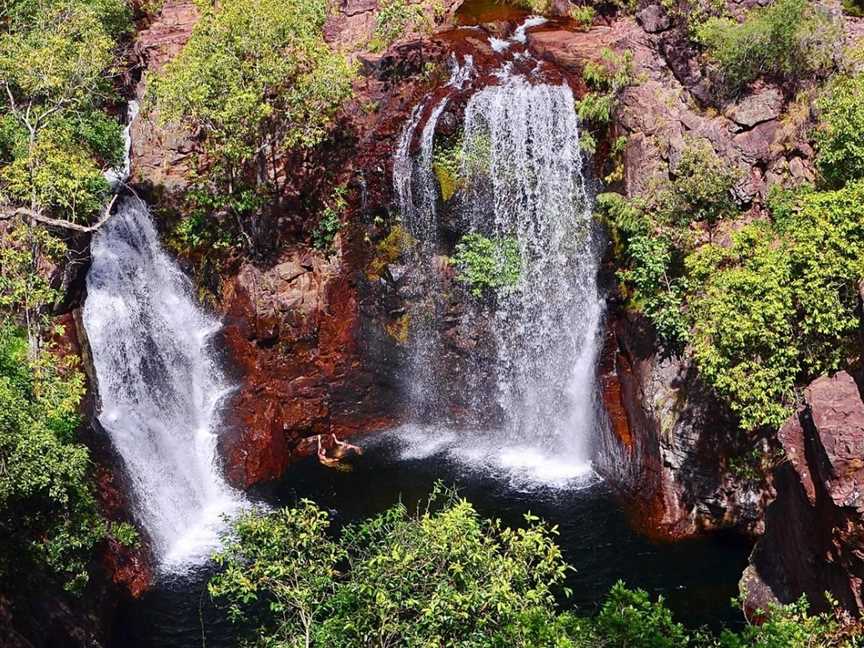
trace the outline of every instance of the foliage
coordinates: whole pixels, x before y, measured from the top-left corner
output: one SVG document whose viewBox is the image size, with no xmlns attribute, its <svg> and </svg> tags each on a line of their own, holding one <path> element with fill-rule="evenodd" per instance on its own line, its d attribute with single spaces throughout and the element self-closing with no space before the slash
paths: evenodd
<svg viewBox="0 0 864 648">
<path fill-rule="evenodd" d="M 694 319 L 693 352 L 703 377 L 729 401 L 745 429 L 782 424 L 794 399 L 794 389 L 799 379 L 838 369 L 852 353 L 859 325 L 857 288 L 864 275 L 864 183 L 858 182 L 834 192 L 802 192 L 793 208 L 787 200 L 774 226 L 757 223 L 744 228 L 734 236 L 731 248 L 709 245 L 695 253 L 687 261 L 693 286 L 702 286 L 690 299 Z"/>
<path fill-rule="evenodd" d="M 488 238 L 477 232 L 464 235 L 455 248 L 453 262 L 458 271 L 457 280 L 467 285 L 474 297 L 481 297 L 486 290 L 505 290 L 514 288 L 520 279 L 522 260 L 518 242 L 514 237 Z"/>
<path fill-rule="evenodd" d="M 27 320 L 28 330 L 35 328 L 40 329 L 44 327 L 41 314 L 46 306 L 52 305 L 59 297 L 59 293 L 36 265 L 36 258 L 33 253 L 34 248 L 40 249 L 43 260 L 58 261 L 66 251 L 66 246 L 59 240 L 40 228 L 32 228 L 22 223 L 18 223 L 3 233 L 3 244 L 0 248 L 0 316 L 5 321 L 14 321 L 20 313 Z"/>
<path fill-rule="evenodd" d="M 369 44 L 370 51 L 375 52 L 382 51 L 399 38 L 416 31 L 429 32 L 434 25 L 434 21 L 442 17 L 445 10 L 444 3 L 434 1 L 432 9 L 432 18 L 428 15 L 423 3 L 414 3 L 409 0 L 382 0 L 379 5 L 376 21 L 375 31 Z"/>
<path fill-rule="evenodd" d="M 691 631 L 675 620 L 662 598 L 654 600 L 645 591 L 628 589 L 622 582 L 613 586 L 596 615 L 589 617 L 558 609 L 559 593 L 570 594 L 562 585 L 568 570 L 555 543 L 556 531 L 529 514 L 524 528 L 506 528 L 498 521 L 481 518 L 468 502 L 437 486 L 427 505 L 411 515 L 402 503 L 337 535 L 330 531 L 328 515 L 306 499 L 295 508 L 246 514 L 234 523 L 234 532 L 217 561 L 223 568 L 209 583 L 210 594 L 227 608 L 230 619 L 247 627 L 246 645 L 275 647 L 325 646 L 329 648 L 454 646 L 484 648 L 507 646 L 526 648 L 805 648 L 812 646 L 855 648 L 862 645 L 861 623 L 840 611 L 815 615 L 809 614 L 805 598 L 791 605 L 775 605 L 760 613 L 765 622 L 737 633 L 726 630 L 719 637 L 704 630 Z"/>
<path fill-rule="evenodd" d="M 121 126 L 103 112 L 114 99 L 112 84 L 119 43 L 131 27 L 131 12 L 122 0 L 61 0 L 53 2 L 14 2 L 6 15 L 6 30 L 0 37 L 0 77 L 4 86 L 0 95 L 0 202 L 37 210 L 57 213 L 67 220 L 87 221 L 97 214 L 107 196 L 108 186 L 102 175 L 103 167 L 118 165 L 122 152 Z"/>
<path fill-rule="evenodd" d="M 552 0 L 515 0 L 512 4 L 527 10 L 534 14 L 541 15 L 548 13 L 551 10 Z"/>
<path fill-rule="evenodd" d="M 752 81 L 765 76 L 787 81 L 804 78 L 827 69 L 831 66 L 834 44 L 839 35 L 838 25 L 820 5 L 804 0 L 777 0 L 770 5 L 751 10 L 743 24 L 727 17 L 711 17 L 696 29 L 697 39 L 704 45 L 707 58 L 716 69 L 724 85 L 730 92 L 737 93 Z"/>
<path fill-rule="evenodd" d="M 641 590 L 628 590 L 621 581 L 613 586 L 596 619 L 596 632 L 602 639 L 603 645 L 612 648 L 679 648 L 688 644 L 689 637 L 683 626 L 673 620 L 671 612 L 665 606 L 662 598 L 652 601 L 647 593 Z"/>
<path fill-rule="evenodd" d="M 495 521 L 481 519 L 469 503 L 441 490 L 434 491 L 426 508 L 412 515 L 401 504 L 361 524 L 346 529 L 339 542 L 327 534 L 327 514 L 306 500 L 296 509 L 285 509 L 266 515 L 252 513 L 238 520 L 230 546 L 216 559 L 225 569 L 210 582 L 210 593 L 227 604 L 231 619 L 251 621 L 254 626 L 247 645 L 333 647 L 458 645 L 462 646 L 525 645 L 525 636 L 547 633 L 554 627 L 554 592 L 568 571 L 553 540 L 554 532 L 529 515 L 526 528 L 510 529 Z"/>
<path fill-rule="evenodd" d="M 691 222 L 706 223 L 710 229 L 720 220 L 733 216 L 738 212 L 731 192 L 739 177 L 738 173 L 727 168 L 706 140 L 689 140 L 681 154 L 674 180 L 655 184 L 646 198 L 627 200 L 616 194 L 601 194 L 597 201 L 598 209 L 610 229 L 617 252 L 623 262 L 618 277 L 629 297 L 630 305 L 645 314 L 654 325 L 659 337 L 670 352 L 681 353 L 689 337 L 690 324 L 684 310 L 688 287 L 688 281 L 684 271 L 684 260 L 695 244 L 690 229 Z"/>
<path fill-rule="evenodd" d="M 400 225 L 394 225 L 386 237 L 378 243 L 375 255 L 367 267 L 366 273 L 369 280 L 374 281 L 382 277 L 386 271 L 387 267 L 399 260 L 403 253 L 414 246 L 416 242 L 407 230 Z"/>
<path fill-rule="evenodd" d="M 335 188 L 323 211 L 318 224 L 313 234 L 313 246 L 320 251 L 326 251 L 330 249 L 336 235 L 340 230 L 342 225 L 341 221 L 341 217 L 347 207 L 347 203 L 345 197 L 347 193 L 347 187 L 342 186 Z"/>
<path fill-rule="evenodd" d="M 464 184 L 462 168 L 463 160 L 463 138 L 459 137 L 435 147 L 434 152 L 432 167 L 439 184 L 442 200 L 448 202 Z"/>
<path fill-rule="evenodd" d="M 606 47 L 601 52 L 601 62 L 590 61 L 584 66 L 583 75 L 590 90 L 577 104 L 577 111 L 580 119 L 587 124 L 592 132 L 582 132 L 580 143 L 585 152 L 594 153 L 597 139 L 606 133 L 614 119 L 621 93 L 635 81 L 633 74 L 633 55 L 629 50 L 619 55 Z"/>
<path fill-rule="evenodd" d="M 280 191 L 279 159 L 286 151 L 307 149 L 318 145 L 332 129 L 339 110 L 352 93 L 351 85 L 355 68 L 342 54 L 330 48 L 323 38 L 323 26 L 327 16 L 326 0 L 253 0 L 229 0 L 205 7 L 185 48 L 164 69 L 161 75 L 151 80 L 152 94 L 162 122 L 177 121 L 192 130 L 200 129 L 205 134 L 199 179 L 206 180 L 199 188 L 214 195 L 214 203 L 228 210 L 251 246 L 269 247 L 273 242 L 272 217 L 261 205 L 278 202 Z"/>
<path fill-rule="evenodd" d="M 701 295 L 690 301 L 694 316 L 693 353 L 702 377 L 722 395 L 740 418 L 742 427 L 749 430 L 763 425 L 779 427 L 788 416 L 788 406 L 793 397 L 793 388 L 801 367 L 793 334 L 794 296 L 791 283 L 793 279 L 788 247 L 776 238 L 771 227 L 755 223 L 735 234 L 730 249 L 707 246 L 688 259 L 694 284 L 702 283 Z"/>
<path fill-rule="evenodd" d="M 836 188 L 852 180 L 864 177 L 864 146 L 860 135 L 864 128 L 864 73 L 847 76 L 840 76 L 834 79 L 817 102 L 820 115 L 819 127 L 816 132 L 816 141 L 818 152 L 816 162 L 823 178 L 828 185 Z"/>
<path fill-rule="evenodd" d="M 78 406 L 84 392 L 84 379 L 71 357 L 60 359 L 46 348 L 34 359 L 28 359 L 26 338 L 9 323 L 0 326 L 0 466 L 0 528 L 3 538 L 0 548 L 0 575 L 4 580 L 28 576 L 33 569 L 43 570 L 62 578 L 69 590 L 79 590 L 88 580 L 87 566 L 93 546 L 105 536 L 107 526 L 97 513 L 90 478 L 90 465 L 87 449 L 73 440 L 79 421 Z"/>
<path fill-rule="evenodd" d="M 830 613 L 810 614 L 806 597 L 802 596 L 798 601 L 785 605 L 774 604 L 764 611 L 764 621 L 757 625 L 748 625 L 739 635 L 728 631 L 723 632 L 718 643 L 721 648 L 809 648 L 815 646 L 821 648 L 856 648 L 864 644 L 864 636 L 859 625 L 838 609 Z"/>
<path fill-rule="evenodd" d="M 668 208 L 672 222 L 687 224 L 691 222 L 703 222 L 713 226 L 719 221 L 737 215 L 738 211 L 732 192 L 741 175 L 737 170 L 731 168 L 717 155 L 709 142 L 703 139 L 689 139 L 686 143 L 678 163 L 674 170 L 676 179 L 669 187 Z"/>
<path fill-rule="evenodd" d="M 578 5 L 570 7 L 569 16 L 576 22 L 580 30 L 587 31 L 591 27 L 593 22 L 596 17 L 597 13 L 596 9 L 590 5 Z"/>
</svg>

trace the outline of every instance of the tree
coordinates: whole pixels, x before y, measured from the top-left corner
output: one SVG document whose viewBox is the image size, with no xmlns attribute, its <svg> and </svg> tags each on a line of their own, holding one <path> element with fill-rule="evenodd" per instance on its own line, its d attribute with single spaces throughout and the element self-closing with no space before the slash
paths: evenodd
<svg viewBox="0 0 864 648">
<path fill-rule="evenodd" d="M 4 30 L 0 35 L 0 219 L 20 221 L 28 228 L 26 238 L 13 223 L 12 243 L 16 249 L 4 254 L 4 269 L 9 272 L 11 256 L 19 254 L 12 266 L 20 270 L 6 281 L 40 282 L 39 274 L 44 271 L 43 254 L 48 246 L 56 252 L 58 247 L 36 230 L 37 226 L 86 231 L 106 204 L 109 188 L 102 171 L 122 161 L 121 126 L 103 110 L 113 99 L 112 78 L 115 73 L 119 41 L 131 27 L 129 7 L 121 0 L 12 0 L 0 17 Z M 35 357 L 40 338 L 42 311 L 47 302 L 23 291 L 17 307 L 22 311 L 30 342 L 31 356 Z M 29 261 L 19 255 L 26 251 Z"/>
<path fill-rule="evenodd" d="M 251 513 L 237 522 L 230 546 L 216 559 L 225 569 L 210 582 L 210 593 L 227 604 L 231 619 L 246 621 L 251 629 L 247 645 L 352 647 L 365 646 L 424 646 L 557 645 L 543 642 L 553 633 L 562 638 L 569 621 L 556 619 L 554 594 L 568 570 L 553 539 L 554 531 L 528 515 L 526 528 L 512 529 L 479 517 L 471 505 L 453 494 L 436 491 L 426 509 L 411 515 L 402 504 L 345 531 L 339 541 L 328 534 L 327 515 L 310 502 L 266 515 Z"/>
<path fill-rule="evenodd" d="M 0 576 L 4 582 L 13 582 L 14 577 L 21 578 L 34 568 L 61 578 L 69 590 L 79 590 L 88 580 L 88 566 L 93 548 L 106 534 L 108 528 L 97 512 L 90 476 L 91 466 L 87 449 L 74 441 L 74 434 L 79 424 L 78 405 L 84 391 L 84 379 L 72 358 L 60 360 L 45 348 L 35 360 L 28 359 L 26 338 L 13 326 L 5 323 L 0 326 L 0 536 Z"/>
<path fill-rule="evenodd" d="M 273 243 L 272 220 L 265 211 L 278 211 L 283 178 L 278 160 L 288 150 L 314 147 L 326 137 L 342 104 L 350 97 L 354 68 L 340 52 L 332 50 L 323 40 L 323 26 L 327 16 L 326 0 L 227 0 L 205 8 L 185 48 L 152 82 L 153 96 L 162 122 L 178 122 L 205 135 L 200 170 L 207 170 L 209 192 L 220 195 L 221 208 L 231 212 L 249 243 L 266 249 Z"/>
</svg>

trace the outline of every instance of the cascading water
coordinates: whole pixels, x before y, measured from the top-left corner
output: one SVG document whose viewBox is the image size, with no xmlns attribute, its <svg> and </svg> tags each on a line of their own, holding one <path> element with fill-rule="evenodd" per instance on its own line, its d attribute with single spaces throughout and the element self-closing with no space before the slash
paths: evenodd
<svg viewBox="0 0 864 648">
<path fill-rule="evenodd" d="M 221 370 L 211 347 L 211 339 L 221 326 L 218 321 L 203 312 L 194 301 L 190 282 L 159 246 L 158 237 L 145 204 L 135 197 L 121 200 L 113 217 L 94 235 L 91 245 L 92 264 L 87 277 L 87 298 L 84 308 L 84 322 L 92 352 L 101 402 L 99 420 L 123 460 L 132 484 L 137 516 L 149 535 L 162 571 L 177 572 L 208 557 L 217 545 L 224 518 L 242 509 L 245 500 L 224 482 L 216 454 L 216 431 L 220 421 L 220 407 L 232 389 Z"/>
<path fill-rule="evenodd" d="M 485 88 L 471 97 L 464 118 L 463 171 L 469 185 L 467 203 L 472 229 L 498 241 L 515 239 L 521 259 L 520 279 L 514 289 L 498 293 L 491 317 L 496 346 L 497 401 L 503 413 L 502 427 L 493 435 L 505 453 L 498 458 L 508 464 L 544 472 L 549 477 L 575 477 L 588 467 L 597 420 L 595 372 L 603 304 L 597 289 L 598 254 L 592 218 L 592 202 L 583 176 L 578 124 L 572 93 L 567 85 L 530 84 L 523 76 L 511 76 L 502 85 Z"/>
<path fill-rule="evenodd" d="M 596 368 L 603 303 L 596 286 L 599 253 L 592 217 L 592 198 L 583 176 L 578 122 L 569 86 L 535 82 L 513 72 L 508 60 L 493 75 L 499 80 L 472 95 L 465 110 L 461 170 L 464 185 L 458 207 L 473 231 L 497 241 L 514 241 L 522 261 L 519 284 L 467 309 L 462 318 L 485 318 L 494 338 L 495 351 L 487 360 L 495 374 L 496 394 L 479 391 L 468 398 L 475 410 L 488 409 L 486 401 L 493 397 L 500 413 L 493 426 L 468 422 L 470 429 L 457 430 L 443 412 L 436 373 L 440 344 L 434 323 L 412 323 L 413 366 L 411 390 L 416 421 L 391 433 L 400 441 L 404 459 L 443 453 L 465 464 L 505 475 L 522 485 L 564 486 L 591 475 L 592 443 L 601 420 L 596 399 Z M 420 264 L 427 263 L 437 253 L 436 188 L 431 166 L 437 121 L 449 100 L 444 96 L 431 112 L 422 132 L 420 155 L 413 162 L 396 156 L 393 175 L 403 219 L 419 243 Z M 399 152 L 408 156 L 413 135 L 421 123 L 422 104 L 406 126 Z M 526 28 L 541 24 L 542 18 L 529 19 L 507 43 L 523 43 Z M 434 272 L 420 272 L 416 293 L 428 294 Z M 438 419 L 429 424 L 429 413 L 438 411 Z"/>
</svg>

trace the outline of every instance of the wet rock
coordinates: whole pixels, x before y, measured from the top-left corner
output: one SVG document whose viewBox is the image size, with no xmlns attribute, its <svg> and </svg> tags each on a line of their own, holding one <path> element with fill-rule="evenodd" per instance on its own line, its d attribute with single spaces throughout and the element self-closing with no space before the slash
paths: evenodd
<svg viewBox="0 0 864 648">
<path fill-rule="evenodd" d="M 772 601 L 788 603 L 805 594 L 816 609 L 827 609 L 824 592 L 830 593 L 844 608 L 856 614 L 863 612 L 862 587 L 864 580 L 864 402 L 857 379 L 845 371 L 830 377 L 819 377 L 804 392 L 805 405 L 785 423 L 778 435 L 787 459 L 775 471 L 776 498 L 767 509 L 764 535 L 755 547 L 741 584 L 746 586 L 746 604 L 751 609 L 763 608 Z"/>
<path fill-rule="evenodd" d="M 284 251 L 280 262 L 268 269 L 246 263 L 223 286 L 223 306 L 226 316 L 225 343 L 242 376 L 242 386 L 230 405 L 229 432 L 220 441 L 229 481 L 242 487 L 279 477 L 291 461 L 305 454 L 309 444 L 300 444 L 304 437 L 335 433 L 340 439 L 362 430 L 369 431 L 394 424 L 391 376 L 374 363 L 389 353 L 384 331 L 373 336 L 374 324 L 362 320 L 356 285 L 348 277 L 338 254 L 327 258 L 299 248 Z"/>
<path fill-rule="evenodd" d="M 636 13 L 636 18 L 645 31 L 649 33 L 656 33 L 667 30 L 671 25 L 671 20 L 661 5 L 657 4 L 651 4 Z"/>
<path fill-rule="evenodd" d="M 783 96 L 779 89 L 774 87 L 767 87 L 742 99 L 732 106 L 726 112 L 726 116 L 742 127 L 751 128 L 763 122 L 774 120 L 780 115 L 783 105 Z"/>
<path fill-rule="evenodd" d="M 664 356 L 659 352 L 651 329 L 642 317 L 620 314 L 609 329 L 601 365 L 601 391 L 611 423 L 601 438 L 598 468 L 625 496 L 635 525 L 649 535 L 662 539 L 679 539 L 712 529 L 732 527 L 751 533 L 760 532 L 765 500 L 763 484 L 740 481 L 727 470 L 725 458 L 736 452 L 736 425 L 729 413 L 701 382 L 694 368 L 686 361 Z"/>
</svg>

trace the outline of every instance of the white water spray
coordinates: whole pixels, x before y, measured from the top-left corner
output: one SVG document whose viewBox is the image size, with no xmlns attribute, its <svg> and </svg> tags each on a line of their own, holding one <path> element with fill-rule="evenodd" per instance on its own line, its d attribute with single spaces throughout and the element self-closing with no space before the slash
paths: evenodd
<svg viewBox="0 0 864 648">
<path fill-rule="evenodd" d="M 444 418 L 438 424 L 405 426 L 384 438 L 397 439 L 404 459 L 444 454 L 462 463 L 492 473 L 501 473 L 518 485 L 570 486 L 592 474 L 591 459 L 599 419 L 596 386 L 596 368 L 604 303 L 595 285 L 599 258 L 592 218 L 592 199 L 583 176 L 578 124 L 572 93 L 567 86 L 532 84 L 524 77 L 512 75 L 508 64 L 499 71 L 500 85 L 486 87 L 472 96 L 465 111 L 462 176 L 467 180 L 459 203 L 473 230 L 492 238 L 516 240 L 521 257 L 521 278 L 514 290 L 497 295 L 490 314 L 488 304 L 475 304 L 464 317 L 488 316 L 495 343 L 495 355 L 490 359 L 497 381 L 497 394 L 474 393 L 475 410 L 483 409 L 491 395 L 503 416 L 495 429 L 452 429 Z M 435 326 L 426 326 L 415 330 L 415 359 L 426 366 L 413 369 L 412 395 L 423 400 L 423 411 L 432 411 L 439 392 L 435 372 Z M 435 126 L 441 111 L 436 109 L 424 128 L 421 151 L 414 167 L 403 164 L 393 170 L 397 187 L 417 183 L 426 194 L 425 179 L 430 178 Z M 412 203 L 403 211 L 427 255 L 434 247 L 436 223 L 434 200 L 421 200 L 421 211 Z M 519 43 L 528 27 L 542 23 L 540 18 L 526 21 L 512 40 Z M 419 125 L 413 118 L 408 127 L 413 132 Z"/>
<path fill-rule="evenodd" d="M 196 305 L 189 280 L 159 246 L 158 237 L 144 202 L 129 197 L 118 204 L 116 214 L 94 235 L 91 245 L 92 264 L 87 277 L 87 298 L 84 308 L 84 319 L 98 381 L 101 410 L 98 419 L 122 458 L 131 481 L 136 513 L 151 539 L 161 570 L 176 573 L 207 558 L 218 545 L 224 515 L 233 515 L 245 505 L 242 496 L 225 484 L 217 457 L 216 447 L 221 405 L 232 390 L 217 362 L 210 341 L 221 325 Z"/>
</svg>

